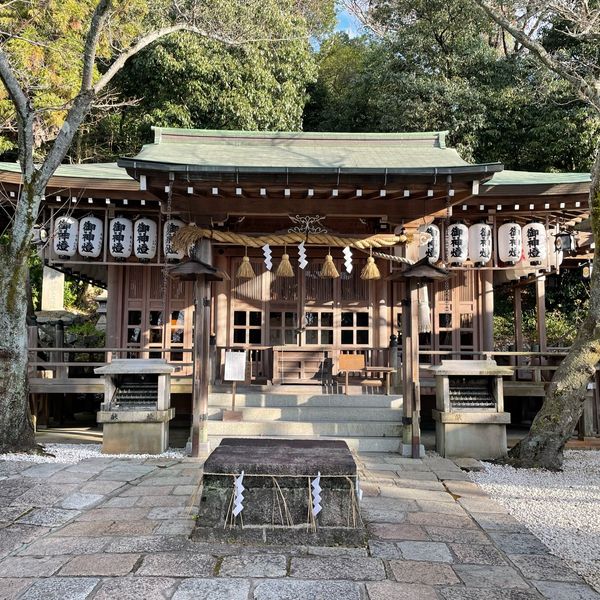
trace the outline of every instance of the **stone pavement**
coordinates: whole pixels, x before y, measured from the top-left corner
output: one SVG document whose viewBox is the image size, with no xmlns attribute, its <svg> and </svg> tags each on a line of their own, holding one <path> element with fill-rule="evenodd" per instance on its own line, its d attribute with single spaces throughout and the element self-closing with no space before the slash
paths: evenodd
<svg viewBox="0 0 600 600">
<path fill-rule="evenodd" d="M 0 461 L 0 600 L 18 598 L 30 600 L 126 599 L 295 600 L 524 600 L 545 598 L 559 600 L 600 600 L 600 596 L 498 505 L 491 501 L 453 462 L 433 455 L 421 460 L 406 459 L 392 454 L 363 454 L 359 457 L 363 492 L 362 512 L 369 531 L 369 548 L 309 547 L 252 547 L 190 541 L 200 464 L 192 460 L 133 460 L 97 458 L 70 465 Z"/>
</svg>

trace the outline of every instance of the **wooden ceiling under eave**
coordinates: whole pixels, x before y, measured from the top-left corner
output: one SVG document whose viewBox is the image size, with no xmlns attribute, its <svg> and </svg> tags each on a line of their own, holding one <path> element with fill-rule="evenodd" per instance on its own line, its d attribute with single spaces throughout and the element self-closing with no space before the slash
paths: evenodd
<svg viewBox="0 0 600 600">
<path fill-rule="evenodd" d="M 174 186 L 170 207 L 171 213 L 181 215 L 184 219 L 199 223 L 220 222 L 237 217 L 258 218 L 286 217 L 290 215 L 325 215 L 329 218 L 367 219 L 372 218 L 383 219 L 390 223 L 399 224 L 429 217 L 441 217 L 446 214 L 448 204 L 464 203 L 471 198 L 471 185 L 453 188 L 453 195 L 449 197 L 448 186 L 409 186 L 398 189 L 340 187 L 336 188 L 312 188 L 308 187 L 272 188 L 228 186 L 200 188 L 190 186 L 190 191 Z M 168 195 L 162 189 L 152 187 L 151 191 L 162 200 L 162 211 L 168 210 Z"/>
</svg>

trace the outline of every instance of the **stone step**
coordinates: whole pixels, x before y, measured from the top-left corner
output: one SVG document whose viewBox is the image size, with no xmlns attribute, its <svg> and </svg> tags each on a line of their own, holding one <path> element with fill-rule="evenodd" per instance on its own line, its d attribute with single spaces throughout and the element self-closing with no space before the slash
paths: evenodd
<svg viewBox="0 0 600 600">
<path fill-rule="evenodd" d="M 345 395 L 345 387 L 342 380 L 336 381 L 331 384 L 324 385 L 302 384 L 272 384 L 264 385 L 239 383 L 237 387 L 237 392 L 241 394 L 251 394 L 286 395 L 295 394 L 303 396 L 308 395 Z M 363 385 L 357 382 L 355 378 L 351 378 L 348 388 L 349 395 L 366 396 L 385 396 L 384 386 L 380 385 Z M 231 393 L 232 383 L 219 383 L 210 386 L 210 394 Z M 401 395 L 401 388 L 397 388 L 392 396 L 396 396 Z M 376 384 L 379 380 L 374 379 L 371 383 Z"/>
<path fill-rule="evenodd" d="M 330 407 L 338 409 L 343 413 L 343 408 L 376 408 L 401 409 L 403 405 L 402 395 L 355 394 L 351 395 L 337 394 L 307 393 L 244 393 L 236 393 L 236 407 L 275 408 L 308 406 L 315 407 Z M 222 407 L 231 407 L 231 392 L 214 392 L 209 393 L 209 406 Z"/>
<path fill-rule="evenodd" d="M 342 439 L 348 437 L 392 437 L 399 438 L 402 433 L 402 426 L 400 421 L 391 422 L 383 421 L 350 422 L 346 421 L 339 422 L 271 421 L 227 421 L 209 420 L 208 425 L 208 434 L 224 437 L 232 436 L 239 437 L 284 437 L 305 436 L 314 438 L 323 437 L 332 437 Z"/>
<path fill-rule="evenodd" d="M 236 400 L 236 410 L 243 412 L 243 421 L 286 421 L 295 422 L 299 421 L 312 422 L 337 422 L 341 420 L 362 422 L 367 421 L 399 422 L 402 418 L 402 410 L 398 408 L 380 408 L 367 405 L 362 407 L 346 406 L 342 407 L 320 406 L 261 407 L 254 407 L 240 406 Z M 232 409 L 230 401 L 221 406 L 209 405 L 209 420 L 221 420 L 223 409 L 228 410 Z"/>
<path fill-rule="evenodd" d="M 402 441 L 399 437 L 379 437 L 375 436 L 371 437 L 336 436 L 312 435 L 307 436 L 293 435 L 287 435 L 285 436 L 278 436 L 286 439 L 336 439 L 345 441 L 351 450 L 362 452 L 370 452 L 393 453 L 401 451 Z M 265 437 L 263 436 L 237 435 L 230 434 L 226 435 L 217 435 L 211 434 L 209 437 L 211 449 L 216 448 L 223 437 Z M 277 436 L 268 436 L 272 438 Z"/>
</svg>

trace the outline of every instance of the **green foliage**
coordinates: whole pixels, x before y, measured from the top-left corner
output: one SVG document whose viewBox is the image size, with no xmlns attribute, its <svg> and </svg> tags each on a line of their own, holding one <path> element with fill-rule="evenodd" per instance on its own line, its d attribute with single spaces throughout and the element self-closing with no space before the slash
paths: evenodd
<svg viewBox="0 0 600 600">
<path fill-rule="evenodd" d="M 95 312 L 97 306 L 94 297 L 101 293 L 101 288 L 96 287 L 75 278 L 65 277 L 64 294 L 64 306 L 66 310 L 87 314 L 91 314 Z"/>
<path fill-rule="evenodd" d="M 375 15 L 391 33 L 383 41 L 367 37 L 351 39 L 340 33 L 321 46 L 319 53 L 319 75 L 305 112 L 305 127 L 312 130 L 355 131 L 409 131 L 450 130 L 448 140 L 466 159 L 480 162 L 502 161 L 507 169 L 536 170 L 586 170 L 590 168 L 600 130 L 600 120 L 576 95 L 569 85 L 545 73 L 529 55 L 504 46 L 502 38 L 480 11 L 464 0 L 391 0 L 378 3 Z"/>
<path fill-rule="evenodd" d="M 561 347 L 569 347 L 574 341 L 581 323 L 581 319 L 582 313 L 575 313 L 567 314 L 561 311 L 555 310 L 546 313 L 547 342 L 548 346 Z"/>
<path fill-rule="evenodd" d="M 103 120 L 86 134 L 71 153 L 75 160 L 92 156 L 106 158 L 138 152 L 142 144 L 152 140 L 151 126 L 166 126 L 190 128 L 261 130 L 297 130 L 301 128 L 303 108 L 306 100 L 306 86 L 316 79 L 316 65 L 306 37 L 276 44 L 258 43 L 246 48 L 229 48 L 189 33 L 172 36 L 132 59 L 114 84 L 122 100 L 137 99 L 137 103 Z"/>
<path fill-rule="evenodd" d="M 24 0 L 17 0 L 12 2 L 5 2 L 0 9 L 0 29 L 10 34 L 1 36 L 4 50 L 10 58 L 11 64 L 22 87 L 30 93 L 32 104 L 39 109 L 35 144 L 39 147 L 54 137 L 64 120 L 68 103 L 77 93 L 81 84 L 82 62 L 85 35 L 93 12 L 97 4 L 97 0 L 51 0 L 43 2 L 31 2 Z M 114 0 L 110 21 L 111 27 L 105 30 L 101 38 L 98 50 L 99 61 L 110 61 L 116 48 L 127 46 L 143 29 L 150 16 L 149 3 L 142 0 Z M 3 86 L 0 86 L 0 120 L 5 124 L 12 121 L 14 109 Z M 16 147 L 15 136 L 0 137 L 0 151 Z M 95 67 L 95 77 L 99 76 L 99 69 Z"/>
<path fill-rule="evenodd" d="M 67 330 L 71 334 L 84 337 L 85 336 L 97 336 L 100 332 L 96 328 L 94 323 L 90 319 L 82 322 L 73 324 L 68 327 Z"/>
<path fill-rule="evenodd" d="M 589 282 L 583 279 L 580 269 L 563 269 L 560 274 L 548 276 L 546 282 L 546 326 L 547 346 L 552 347 L 569 347 L 575 339 L 580 325 L 588 310 L 589 296 Z M 494 337 L 496 349 L 505 351 L 514 344 L 514 292 L 507 287 L 496 291 L 494 311 Z M 527 349 L 538 343 L 535 291 L 535 285 L 532 283 L 521 288 L 522 326 L 523 343 Z"/>
<path fill-rule="evenodd" d="M 309 44 L 311 36 L 320 36 L 332 27 L 334 19 L 334 0 L 199 0 L 189 3 L 174 3 L 169 0 L 112 0 L 106 23 L 101 32 L 93 78 L 98 79 L 131 44 L 161 27 L 184 24 L 196 28 L 195 34 L 173 34 L 150 46 L 129 65 L 110 91 L 110 100 L 140 100 L 139 106 L 130 110 L 98 108 L 77 141 L 71 158 L 77 160 L 96 160 L 113 157 L 121 151 L 139 150 L 140 141 L 146 141 L 150 124 L 182 126 L 299 129 L 306 86 L 316 75 Z M 52 141 L 64 121 L 69 103 L 79 92 L 83 67 L 83 50 L 91 16 L 99 0 L 50 0 L 44 3 L 15 0 L 0 7 L 0 40 L 21 85 L 39 111 L 36 117 L 35 145 L 40 159 L 46 144 Z M 0 120 L 14 125 L 14 108 L 4 88 L 0 85 Z M 0 139 L 0 154 L 13 149 L 6 157 L 16 158 L 16 129 L 7 128 L 7 136 Z M 114 145 L 116 139 L 125 140 L 121 146 Z"/>
<path fill-rule="evenodd" d="M 88 319 L 84 321 L 74 323 L 67 328 L 68 339 L 71 346 L 75 348 L 102 348 L 105 344 L 105 332 L 97 330 L 93 320 Z M 73 356 L 76 362 L 88 362 L 96 360 L 103 360 L 103 355 L 97 355 L 86 353 L 78 353 Z"/>
<path fill-rule="evenodd" d="M 503 314 L 494 314 L 493 320 L 494 336 L 494 350 L 505 351 L 514 346 L 514 316 Z"/>
</svg>

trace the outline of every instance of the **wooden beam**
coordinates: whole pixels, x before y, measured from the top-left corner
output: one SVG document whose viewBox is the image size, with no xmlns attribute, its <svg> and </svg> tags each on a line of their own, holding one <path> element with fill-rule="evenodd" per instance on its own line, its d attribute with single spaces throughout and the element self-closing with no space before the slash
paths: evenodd
<svg viewBox="0 0 600 600">
<path fill-rule="evenodd" d="M 411 198 L 407 199 L 402 198 L 395 201 L 379 197 L 350 200 L 338 197 L 326 199 L 311 197 L 300 200 L 292 198 L 283 198 L 275 200 L 271 198 L 262 201 L 241 197 L 221 197 L 216 207 L 213 198 L 182 197 L 178 196 L 172 201 L 172 211 L 176 213 L 191 214 L 196 218 L 205 217 L 214 217 L 216 210 L 220 215 L 239 216 L 286 216 L 292 214 L 325 214 L 329 217 L 380 217 L 387 216 L 390 221 L 397 222 L 415 219 L 445 210 L 445 198 L 430 199 L 427 203 L 418 202 Z"/>
</svg>

